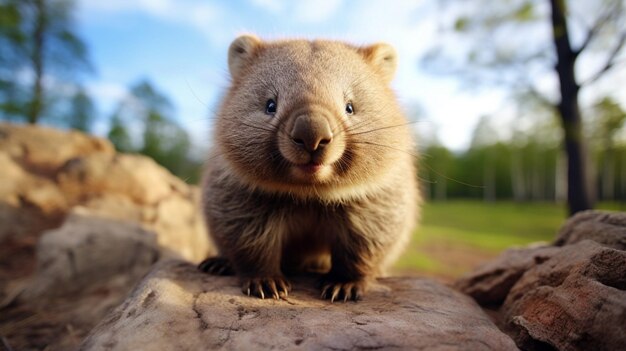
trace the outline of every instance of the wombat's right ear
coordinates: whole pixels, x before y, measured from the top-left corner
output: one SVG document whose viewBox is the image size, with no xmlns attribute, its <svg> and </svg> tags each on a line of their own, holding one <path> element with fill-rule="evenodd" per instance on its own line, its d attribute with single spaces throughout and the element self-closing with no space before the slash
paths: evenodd
<svg viewBox="0 0 626 351">
<path fill-rule="evenodd" d="M 234 40 L 229 47 L 228 56 L 228 62 L 230 74 L 234 78 L 238 77 L 239 75 L 249 62 L 254 55 L 261 43 L 261 40 L 257 37 L 253 35 L 242 35 Z"/>
<path fill-rule="evenodd" d="M 360 52 L 368 63 L 373 66 L 387 84 L 393 79 L 397 65 L 397 55 L 395 50 L 391 45 L 384 43 L 379 43 L 357 49 Z"/>
</svg>

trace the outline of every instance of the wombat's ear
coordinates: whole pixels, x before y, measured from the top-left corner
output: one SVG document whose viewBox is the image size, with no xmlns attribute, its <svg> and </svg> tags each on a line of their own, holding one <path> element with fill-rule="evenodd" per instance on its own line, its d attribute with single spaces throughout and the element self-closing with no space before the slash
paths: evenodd
<svg viewBox="0 0 626 351">
<path fill-rule="evenodd" d="M 238 77 L 242 71 L 250 61 L 261 44 L 261 41 L 257 36 L 247 34 L 237 37 L 231 44 L 228 51 L 228 62 L 230 74 L 234 78 Z"/>
<path fill-rule="evenodd" d="M 366 47 L 362 47 L 358 49 L 359 53 L 364 57 L 365 61 L 369 63 L 385 81 L 387 84 L 393 79 L 397 65 L 397 57 L 395 49 L 391 45 L 384 43 L 377 43 Z"/>
</svg>

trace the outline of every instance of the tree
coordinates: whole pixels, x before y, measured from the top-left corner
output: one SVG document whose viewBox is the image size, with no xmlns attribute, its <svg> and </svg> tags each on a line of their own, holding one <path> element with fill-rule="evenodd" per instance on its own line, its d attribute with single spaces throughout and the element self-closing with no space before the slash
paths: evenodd
<svg viewBox="0 0 626 351">
<path fill-rule="evenodd" d="M 603 199 L 608 200 L 612 200 L 615 193 L 615 185 L 616 181 L 615 176 L 616 172 L 615 161 L 615 153 L 616 155 L 615 142 L 616 136 L 623 126 L 626 120 L 626 113 L 616 101 L 606 96 L 593 106 L 596 117 L 594 121 L 594 132 L 595 136 L 600 142 L 599 148 L 602 150 L 602 156 L 600 181 L 600 194 Z"/>
<path fill-rule="evenodd" d="M 568 160 L 567 172 L 568 204 L 570 214 L 593 207 L 590 195 L 579 99 L 580 90 L 594 83 L 613 69 L 617 64 L 626 40 L 626 29 L 624 25 L 624 5 L 622 0 L 606 0 L 591 2 L 556 0 L 509 0 L 497 2 L 482 0 L 476 0 L 471 7 L 465 2 L 446 2 L 455 6 L 450 9 L 455 19 L 450 26 L 455 30 L 448 31 L 456 40 L 453 52 L 466 52 L 466 59 L 459 62 L 442 59 L 448 56 L 442 46 L 435 48 L 426 58 L 426 62 L 437 62 L 446 67 L 446 71 L 461 72 L 466 79 L 473 83 L 480 81 L 498 84 L 517 92 L 524 91 L 541 100 L 544 105 L 557 111 L 563 132 L 563 144 Z M 575 67 L 582 57 L 589 52 L 604 56 L 600 68 L 585 80 L 577 78 Z M 545 89 L 540 80 L 547 73 L 552 73 L 558 83 L 553 88 Z M 572 23 L 576 23 L 575 30 L 582 33 L 580 42 L 574 46 L 571 33 Z M 571 8 L 570 4 L 576 4 L 581 14 L 578 18 Z M 582 24 L 588 17 L 594 20 L 588 24 Z M 470 40 L 460 41 L 458 35 Z"/>
<path fill-rule="evenodd" d="M 87 57 L 87 50 L 85 44 L 73 31 L 73 14 L 74 4 L 73 0 L 0 0 L 0 43 L 4 47 L 0 51 L 0 63 L 9 65 L 0 74 L 0 94 L 2 113 L 7 119 L 17 116 L 35 124 L 50 110 L 48 95 L 54 90 L 44 81 L 53 81 L 47 77 L 53 77 L 58 81 L 71 81 L 70 77 L 79 70 L 84 70 L 90 67 Z"/>
<path fill-rule="evenodd" d="M 89 132 L 96 113 L 94 105 L 91 99 L 83 88 L 79 88 L 70 101 L 70 105 L 68 119 L 68 127 L 85 132 Z"/>
<path fill-rule="evenodd" d="M 133 147 L 129 133 L 127 129 L 122 122 L 121 119 L 116 112 L 111 118 L 110 127 L 107 137 L 113 144 L 118 151 L 123 152 L 133 152 Z"/>
<path fill-rule="evenodd" d="M 140 81 L 131 87 L 130 93 L 119 105 L 111 119 L 111 128 L 108 135 L 110 139 L 119 151 L 128 152 L 138 152 L 152 158 L 158 163 L 167 168 L 176 175 L 195 179 L 195 165 L 190 166 L 190 161 L 188 157 L 190 146 L 189 138 L 185 130 L 178 125 L 173 118 L 174 109 L 168 98 L 156 89 L 147 81 Z M 133 139 L 137 140 L 136 146 L 132 144 Z"/>
<path fill-rule="evenodd" d="M 438 143 L 432 143 L 425 148 L 422 152 L 419 169 L 420 176 L 425 184 L 423 186 L 427 196 L 439 201 L 445 201 L 448 197 L 448 178 L 455 176 L 451 174 L 455 156 L 452 152 L 442 145 Z"/>
<path fill-rule="evenodd" d="M 495 154 L 493 148 L 489 147 L 497 143 L 497 131 L 493 124 L 490 116 L 482 116 L 473 131 L 470 149 L 481 149 L 484 155 L 484 159 L 482 163 L 483 177 L 483 181 L 482 183 L 484 188 L 483 195 L 484 200 L 490 202 L 495 201 L 496 195 Z"/>
</svg>

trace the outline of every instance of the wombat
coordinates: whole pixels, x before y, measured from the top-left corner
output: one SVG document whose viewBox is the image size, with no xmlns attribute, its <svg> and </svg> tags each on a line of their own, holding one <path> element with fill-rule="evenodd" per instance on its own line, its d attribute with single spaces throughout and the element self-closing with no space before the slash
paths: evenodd
<svg viewBox="0 0 626 351">
<path fill-rule="evenodd" d="M 390 87 L 397 63 L 395 49 L 383 42 L 362 48 L 335 41 L 290 40 L 267 42 L 251 35 L 243 35 L 232 42 L 228 52 L 228 65 L 232 80 L 217 114 L 214 141 L 203 184 L 203 207 L 210 233 L 219 250 L 219 256 L 206 259 L 198 267 L 203 271 L 214 274 L 236 274 L 241 278 L 243 293 L 263 298 L 287 296 L 292 288 L 285 275 L 301 271 L 323 272 L 320 289 L 322 298 L 332 300 L 357 300 L 363 295 L 372 279 L 383 275 L 405 247 L 417 222 L 420 197 L 417 185 L 412 131 Z"/>
</svg>

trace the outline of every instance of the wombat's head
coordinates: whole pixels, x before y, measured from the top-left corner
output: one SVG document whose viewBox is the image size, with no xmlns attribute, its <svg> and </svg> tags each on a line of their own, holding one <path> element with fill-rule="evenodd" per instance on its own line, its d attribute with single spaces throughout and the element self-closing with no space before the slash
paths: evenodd
<svg viewBox="0 0 626 351">
<path fill-rule="evenodd" d="M 292 40 L 288 41 L 264 42 L 254 36 L 245 35 L 236 39 L 229 48 L 228 61 L 232 83 L 219 112 L 216 133 L 218 148 L 234 171 L 246 184 L 258 188 L 306 197 L 311 196 L 333 199 L 359 195 L 379 182 L 394 169 L 394 165 L 410 159 L 411 137 L 404 118 L 389 87 L 396 67 L 396 53 L 388 44 L 377 44 L 365 47 L 355 47 L 340 42 Z"/>
</svg>

